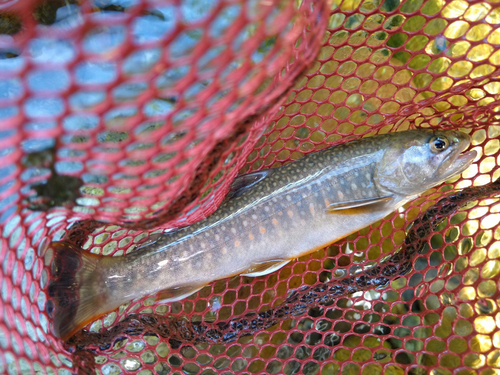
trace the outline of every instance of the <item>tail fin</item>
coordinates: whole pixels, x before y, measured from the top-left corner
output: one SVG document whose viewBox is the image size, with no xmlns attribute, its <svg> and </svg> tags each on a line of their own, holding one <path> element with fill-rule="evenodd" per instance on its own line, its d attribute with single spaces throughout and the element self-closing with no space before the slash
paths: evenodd
<svg viewBox="0 0 500 375">
<path fill-rule="evenodd" d="M 72 245 L 62 242 L 52 243 L 50 248 L 54 253 L 51 269 L 52 278 L 49 283 L 48 291 L 49 297 L 47 304 L 47 313 L 53 320 L 53 333 L 65 341 L 80 329 L 90 322 L 105 314 L 106 302 L 107 295 L 101 273 L 100 261 L 104 257 L 83 251 Z"/>
</svg>

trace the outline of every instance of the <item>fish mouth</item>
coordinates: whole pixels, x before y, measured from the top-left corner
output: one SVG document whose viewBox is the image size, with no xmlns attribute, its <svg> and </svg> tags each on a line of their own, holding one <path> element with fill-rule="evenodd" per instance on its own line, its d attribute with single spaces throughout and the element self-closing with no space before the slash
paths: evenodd
<svg viewBox="0 0 500 375">
<path fill-rule="evenodd" d="M 445 159 L 437 171 L 438 175 L 444 176 L 441 178 L 444 181 L 456 175 L 460 174 L 470 166 L 478 154 L 475 150 L 464 152 L 469 146 L 471 141 L 470 135 L 460 132 L 455 132 L 453 139 L 456 148 L 455 152 L 451 152 L 449 156 Z"/>
<path fill-rule="evenodd" d="M 446 177 L 446 179 L 450 178 L 465 171 L 472 163 L 477 156 L 478 155 L 477 151 L 473 150 L 465 153 L 458 154 L 453 163 L 452 162 L 452 167 L 449 173 Z"/>
</svg>

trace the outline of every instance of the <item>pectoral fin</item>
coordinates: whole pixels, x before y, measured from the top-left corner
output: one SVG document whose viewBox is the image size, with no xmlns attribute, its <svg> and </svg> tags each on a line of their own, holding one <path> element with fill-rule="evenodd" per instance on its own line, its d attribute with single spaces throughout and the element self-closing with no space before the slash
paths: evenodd
<svg viewBox="0 0 500 375">
<path fill-rule="evenodd" d="M 355 208 L 372 205 L 379 203 L 385 202 L 393 198 L 392 194 L 387 196 L 377 197 L 371 198 L 361 199 L 343 202 L 336 202 L 331 204 L 326 207 L 326 211 L 329 213 L 336 213 L 336 211 L 345 210 Z"/>
<path fill-rule="evenodd" d="M 178 301 L 187 297 L 191 295 L 201 289 L 204 285 L 189 285 L 172 289 L 168 289 L 161 291 L 156 294 L 156 300 L 159 302 L 173 302 Z"/>
<path fill-rule="evenodd" d="M 275 271 L 281 268 L 290 262 L 290 260 L 282 261 L 284 260 L 274 260 L 256 264 L 251 264 L 253 265 L 242 274 L 242 276 L 255 277 L 266 275 Z"/>
</svg>

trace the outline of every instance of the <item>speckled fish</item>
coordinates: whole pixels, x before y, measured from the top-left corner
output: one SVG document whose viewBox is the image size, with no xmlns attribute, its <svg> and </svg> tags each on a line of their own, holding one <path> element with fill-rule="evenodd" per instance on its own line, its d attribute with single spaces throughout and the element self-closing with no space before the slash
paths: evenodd
<svg viewBox="0 0 500 375">
<path fill-rule="evenodd" d="M 313 153 L 279 168 L 247 174 L 236 178 L 228 197 L 213 215 L 191 226 L 169 233 L 154 236 L 133 253 L 124 257 L 108 257 L 95 255 L 76 248 L 63 242 L 53 243 L 49 249 L 54 256 L 49 294 L 48 313 L 53 319 L 53 331 L 56 336 L 66 339 L 90 322 L 135 298 L 156 294 L 159 300 L 174 301 L 186 297 L 212 281 L 236 275 L 261 276 L 277 270 L 293 259 L 320 249 L 381 219 L 427 190 L 464 171 L 476 157 L 476 151 L 462 153 L 470 145 L 470 136 L 457 131 L 415 130 L 365 138 Z"/>
</svg>

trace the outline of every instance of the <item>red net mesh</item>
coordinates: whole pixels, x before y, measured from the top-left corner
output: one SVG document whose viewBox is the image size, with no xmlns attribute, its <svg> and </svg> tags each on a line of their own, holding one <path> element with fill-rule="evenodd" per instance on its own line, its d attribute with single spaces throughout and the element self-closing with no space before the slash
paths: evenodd
<svg viewBox="0 0 500 375">
<path fill-rule="evenodd" d="M 500 8 L 496 1 L 483 2 L 462 0 L 310 1 L 247 0 L 91 1 L 5 1 L 0 4 L 0 242 L 0 373 L 66 373 L 209 374 L 249 373 L 318 374 L 498 374 L 500 367 L 500 255 L 499 208 L 494 189 L 483 195 L 470 193 L 454 213 L 451 200 L 445 200 L 429 216 L 441 215 L 443 221 L 430 220 L 424 244 L 411 259 L 412 271 L 393 276 L 387 285 L 329 298 L 318 305 L 315 300 L 273 325 L 231 342 L 183 342 L 176 331 L 169 337 L 157 325 L 147 330 L 147 316 L 181 322 L 211 324 L 291 305 L 291 292 L 306 287 L 334 286 L 342 278 L 387 260 L 411 237 L 406 227 L 452 189 L 485 185 L 499 177 L 500 139 L 499 114 Z M 107 255 L 124 255 L 152 233 L 199 220 L 217 208 L 236 173 L 278 166 L 313 151 L 358 137 L 415 127 L 459 128 L 471 135 L 479 157 L 467 171 L 380 222 L 325 249 L 300 259 L 269 276 L 258 278 L 236 277 L 215 282 L 185 300 L 159 305 L 152 297 L 133 301 L 89 325 L 90 339 L 67 347 L 51 334 L 45 309 L 47 276 L 43 252 L 48 242 L 66 237 L 80 243 L 85 250 Z M 301 290 L 299 298 L 314 290 Z"/>
</svg>

